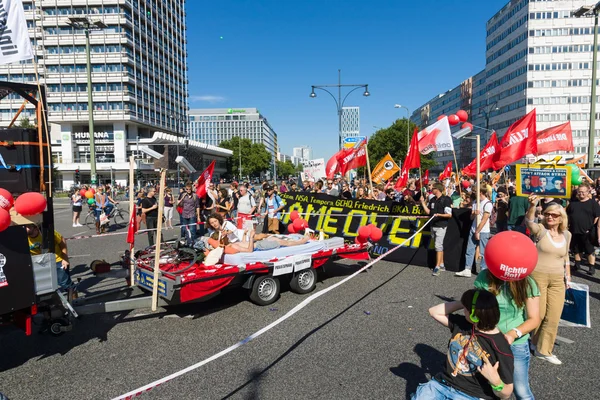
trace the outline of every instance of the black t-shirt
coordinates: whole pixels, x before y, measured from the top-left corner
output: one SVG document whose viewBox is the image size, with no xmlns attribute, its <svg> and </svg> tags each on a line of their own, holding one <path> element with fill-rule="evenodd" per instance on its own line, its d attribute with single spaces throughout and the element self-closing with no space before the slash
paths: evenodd
<svg viewBox="0 0 600 400">
<path fill-rule="evenodd" d="M 427 207 L 429 208 L 431 217 L 435 214 L 452 214 L 452 200 L 447 196 L 443 195 L 438 198 L 433 196 L 429 199 Z M 432 227 L 447 227 L 448 223 L 448 218 L 435 217 L 432 221 L 431 224 Z"/>
<path fill-rule="evenodd" d="M 594 226 L 594 219 L 600 216 L 600 205 L 594 200 L 591 199 L 583 202 L 579 201 L 571 202 L 567 209 L 567 213 L 569 221 L 569 229 L 572 234 L 585 234 Z"/>
<path fill-rule="evenodd" d="M 494 392 L 486 378 L 476 368 L 483 365 L 483 355 L 487 357 L 492 367 L 498 360 L 499 364 L 498 373 L 502 381 L 506 384 L 513 384 L 514 360 L 510 346 L 501 332 L 494 334 L 483 334 L 475 329 L 475 338 L 470 342 L 466 356 L 463 359 L 464 349 L 472 335 L 472 324 L 466 320 L 464 316 L 452 313 L 449 317 L 449 328 L 452 332 L 452 336 L 449 342 L 445 371 L 438 374 L 435 380 L 444 381 L 454 388 L 476 398 L 491 399 L 496 399 Z"/>
<path fill-rule="evenodd" d="M 152 207 L 156 204 L 157 204 L 157 200 L 156 197 L 147 197 L 143 199 L 141 203 L 141 207 L 144 209 L 148 209 Z M 146 217 L 151 217 L 158 218 L 158 208 L 157 208 L 150 211 L 146 212 Z"/>
<path fill-rule="evenodd" d="M 348 190 L 341 192 L 341 198 L 344 199 L 352 199 L 352 192 Z"/>
</svg>

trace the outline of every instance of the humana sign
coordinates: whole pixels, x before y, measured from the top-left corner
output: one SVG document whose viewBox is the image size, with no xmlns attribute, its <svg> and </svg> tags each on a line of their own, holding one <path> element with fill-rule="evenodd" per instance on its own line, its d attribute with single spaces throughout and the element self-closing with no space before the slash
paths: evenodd
<svg viewBox="0 0 600 400">
<path fill-rule="evenodd" d="M 231 109 L 231 108 L 227 110 L 228 115 L 229 114 L 236 113 L 244 113 L 247 111 L 244 109 Z"/>
</svg>

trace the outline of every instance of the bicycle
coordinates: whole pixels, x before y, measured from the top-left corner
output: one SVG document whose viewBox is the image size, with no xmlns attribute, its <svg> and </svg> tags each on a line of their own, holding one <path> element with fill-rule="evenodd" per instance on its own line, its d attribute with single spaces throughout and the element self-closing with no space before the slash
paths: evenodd
<svg viewBox="0 0 600 400">
<path fill-rule="evenodd" d="M 128 223 L 128 217 L 124 211 L 119 208 L 118 203 L 116 203 L 108 216 L 110 222 L 101 226 L 101 232 L 106 231 L 111 222 L 118 226 L 124 225 Z M 85 218 L 84 223 L 89 229 L 94 229 L 96 222 L 95 207 L 89 207 L 89 211 Z"/>
</svg>

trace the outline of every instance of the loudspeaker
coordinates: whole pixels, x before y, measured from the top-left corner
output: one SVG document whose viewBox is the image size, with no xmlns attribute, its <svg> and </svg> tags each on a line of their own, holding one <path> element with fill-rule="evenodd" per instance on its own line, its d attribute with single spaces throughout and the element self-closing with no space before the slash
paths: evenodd
<svg viewBox="0 0 600 400">
<path fill-rule="evenodd" d="M 38 144 L 38 134 L 37 129 L 6 129 L 0 130 L 0 187 L 5 189 L 14 194 L 19 194 L 33 191 L 40 192 L 40 152 Z M 48 183 L 50 174 L 50 164 L 47 153 L 48 149 L 45 145 L 43 148 L 43 162 L 45 166 L 44 173 L 44 181 Z M 41 143 L 48 145 L 43 138 Z"/>
</svg>

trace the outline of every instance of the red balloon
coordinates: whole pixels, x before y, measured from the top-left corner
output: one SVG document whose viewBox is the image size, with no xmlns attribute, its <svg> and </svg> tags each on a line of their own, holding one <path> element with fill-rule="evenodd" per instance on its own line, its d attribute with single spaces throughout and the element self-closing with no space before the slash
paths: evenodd
<svg viewBox="0 0 600 400">
<path fill-rule="evenodd" d="M 381 229 L 375 226 L 372 227 L 370 238 L 372 242 L 377 242 L 383 237 L 383 233 Z"/>
<path fill-rule="evenodd" d="M 307 220 L 303 219 L 300 219 L 302 223 L 302 229 L 304 229 L 309 228 L 309 224 Z"/>
<path fill-rule="evenodd" d="M 538 254 L 536 246 L 530 238 L 523 234 L 515 231 L 504 231 L 493 236 L 489 241 L 485 249 L 484 255 L 486 264 L 490 272 L 499 279 L 506 281 L 516 281 L 524 279 L 535 269 L 538 259 Z"/>
<path fill-rule="evenodd" d="M 4 231 L 6 229 L 10 226 L 11 220 L 11 219 L 10 215 L 8 211 L 2 208 L 0 208 L 0 232 Z"/>
<path fill-rule="evenodd" d="M 299 212 L 296 210 L 295 210 L 290 213 L 290 219 L 292 222 L 296 220 L 298 217 L 299 219 Z"/>
<path fill-rule="evenodd" d="M 14 199 L 11 193 L 5 189 L 1 188 L 0 189 L 0 208 L 1 208 L 7 211 L 12 207 L 14 203 Z"/>
<path fill-rule="evenodd" d="M 358 231 L 358 236 L 366 239 L 370 237 L 371 233 L 372 227 L 371 225 L 367 225 L 365 226 L 361 226 Z"/>
<path fill-rule="evenodd" d="M 293 224 L 289 224 L 287 228 L 289 233 L 292 234 L 292 233 L 296 233 L 296 229 L 295 231 L 294 226 Z"/>
<path fill-rule="evenodd" d="M 470 182 L 466 180 L 463 180 L 461 183 L 462 187 L 466 189 L 467 188 L 471 186 Z"/>
<path fill-rule="evenodd" d="M 293 221 L 292 225 L 293 225 L 295 231 L 297 232 L 303 229 L 303 226 L 302 219 L 298 218 L 297 219 Z"/>
<path fill-rule="evenodd" d="M 467 122 L 466 122 L 462 124 L 462 127 L 463 129 L 468 127 L 469 128 L 470 128 L 472 132 L 473 128 L 473 125 L 471 123 Z"/>
<path fill-rule="evenodd" d="M 358 235 L 355 239 L 355 244 L 361 244 L 366 243 L 367 239 L 368 238 L 363 238 L 359 236 Z"/>
<path fill-rule="evenodd" d="M 41 193 L 35 192 L 29 192 L 21 195 L 16 199 L 15 204 L 15 210 L 20 214 L 24 216 L 29 216 L 36 215 L 42 213 L 45 209 L 47 204 L 45 197 Z"/>
<path fill-rule="evenodd" d="M 466 122 L 468 119 L 468 114 L 467 112 L 463 110 L 459 110 L 456 114 L 456 115 L 459 119 L 462 122 Z"/>
<path fill-rule="evenodd" d="M 460 121 L 458 117 L 454 114 L 453 114 L 449 116 L 448 115 L 448 120 L 450 125 L 453 126 L 457 125 Z"/>
<path fill-rule="evenodd" d="M 94 188 L 91 188 L 90 190 L 94 196 L 96 193 L 96 192 Z"/>
<path fill-rule="evenodd" d="M 86 190 L 85 189 L 81 189 L 79 193 L 81 197 L 85 197 Z"/>
<path fill-rule="evenodd" d="M 438 121 L 446 117 L 446 115 L 441 115 L 437 117 L 437 121 Z"/>
</svg>

